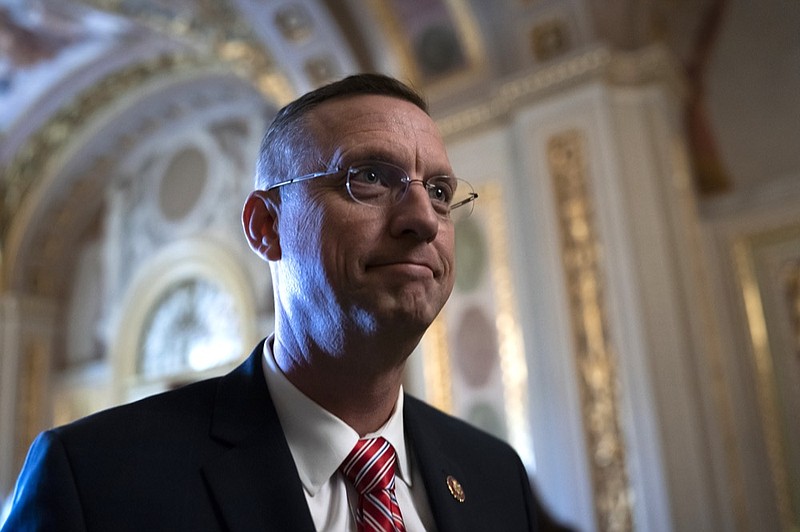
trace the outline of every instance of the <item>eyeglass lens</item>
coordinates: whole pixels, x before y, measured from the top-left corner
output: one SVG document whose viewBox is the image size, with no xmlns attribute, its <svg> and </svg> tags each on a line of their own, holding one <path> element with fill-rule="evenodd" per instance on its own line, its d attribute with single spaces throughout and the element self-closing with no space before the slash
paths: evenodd
<svg viewBox="0 0 800 532">
<path fill-rule="evenodd" d="M 350 194 L 356 202 L 377 206 L 389 206 L 401 201 L 412 182 L 418 182 L 425 187 L 435 211 L 440 215 L 446 217 L 451 215 L 451 206 L 458 207 L 466 200 L 470 199 L 473 191 L 470 185 L 462 180 L 448 176 L 436 176 L 428 179 L 424 182 L 411 180 L 402 168 L 388 163 L 378 162 L 364 162 L 352 165 L 348 170 L 347 179 L 347 187 Z M 468 215 L 472 206 L 468 205 L 462 214 Z"/>
</svg>

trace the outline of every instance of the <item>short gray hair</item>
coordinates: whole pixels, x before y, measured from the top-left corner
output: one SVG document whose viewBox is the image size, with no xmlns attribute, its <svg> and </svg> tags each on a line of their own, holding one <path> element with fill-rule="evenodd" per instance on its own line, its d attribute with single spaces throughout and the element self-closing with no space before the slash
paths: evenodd
<svg viewBox="0 0 800 532">
<path fill-rule="evenodd" d="M 256 189 L 266 189 L 273 183 L 293 176 L 304 161 L 298 161 L 297 155 L 312 148 L 305 121 L 309 112 L 325 101 L 355 95 L 385 95 L 410 102 L 429 115 L 428 105 L 422 96 L 411 87 L 394 78 L 380 74 L 370 73 L 363 73 L 350 76 L 323 86 L 305 94 L 279 110 L 266 132 L 261 142 L 256 168 Z"/>
</svg>

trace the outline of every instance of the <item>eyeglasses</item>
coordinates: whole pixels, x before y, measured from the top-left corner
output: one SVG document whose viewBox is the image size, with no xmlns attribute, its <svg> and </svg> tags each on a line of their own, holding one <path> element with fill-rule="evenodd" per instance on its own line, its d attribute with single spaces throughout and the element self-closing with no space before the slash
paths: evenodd
<svg viewBox="0 0 800 532">
<path fill-rule="evenodd" d="M 393 164 L 379 161 L 362 161 L 354 164 L 345 169 L 340 167 L 327 171 L 308 174 L 273 184 L 265 190 L 269 191 L 290 184 L 317 178 L 337 175 L 346 170 L 346 188 L 352 199 L 358 203 L 376 207 L 390 207 L 400 202 L 405 196 L 411 183 L 420 183 L 426 190 L 434 210 L 441 218 L 450 219 L 456 222 L 465 219 L 471 214 L 477 194 L 469 183 L 461 179 L 445 175 L 431 177 L 425 180 L 411 179 L 405 170 Z"/>
</svg>

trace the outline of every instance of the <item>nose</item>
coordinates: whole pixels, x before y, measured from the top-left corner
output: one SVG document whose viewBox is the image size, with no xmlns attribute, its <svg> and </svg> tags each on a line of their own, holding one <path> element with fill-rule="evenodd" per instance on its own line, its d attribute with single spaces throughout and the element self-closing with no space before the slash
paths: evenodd
<svg viewBox="0 0 800 532">
<path fill-rule="evenodd" d="M 391 231 L 396 236 L 410 235 L 422 241 L 429 242 L 433 241 L 438 233 L 440 218 L 433 208 L 426 188 L 422 180 L 410 180 L 408 188 L 403 198 L 392 207 Z"/>
</svg>

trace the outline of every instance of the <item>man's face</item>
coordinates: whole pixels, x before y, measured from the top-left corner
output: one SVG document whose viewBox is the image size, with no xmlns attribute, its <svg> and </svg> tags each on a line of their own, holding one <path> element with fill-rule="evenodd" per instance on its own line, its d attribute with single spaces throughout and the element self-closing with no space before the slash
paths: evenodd
<svg viewBox="0 0 800 532">
<path fill-rule="evenodd" d="M 437 215 L 423 186 L 412 182 L 403 200 L 392 207 L 381 208 L 358 204 L 348 196 L 343 173 L 291 185 L 284 193 L 278 219 L 281 259 L 272 265 L 278 272 L 278 302 L 287 312 L 289 319 L 304 321 L 304 325 L 322 334 L 354 327 L 366 332 L 390 329 L 421 335 L 437 315 L 451 293 L 454 279 L 454 231 L 452 222 Z M 310 154 L 298 154 L 306 172 L 317 172 L 338 166 L 344 168 L 363 160 L 381 160 L 402 167 L 414 181 L 452 172 L 443 142 L 432 119 L 410 102 L 385 96 L 361 95 L 325 102 L 309 114 L 309 130 L 318 152 Z"/>
</svg>

